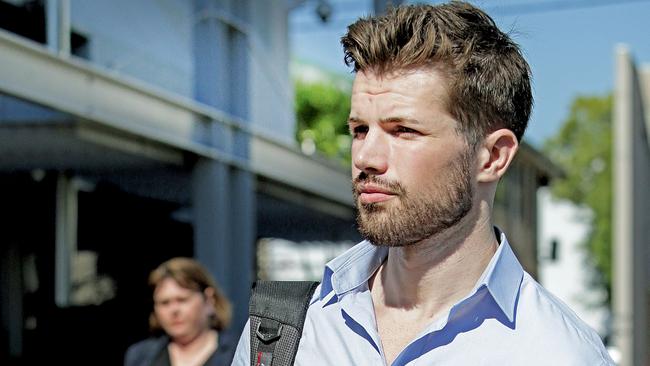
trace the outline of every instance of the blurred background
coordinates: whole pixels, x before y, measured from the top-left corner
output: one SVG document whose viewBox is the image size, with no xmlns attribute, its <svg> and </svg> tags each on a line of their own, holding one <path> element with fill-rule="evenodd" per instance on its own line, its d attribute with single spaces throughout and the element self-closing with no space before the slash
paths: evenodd
<svg viewBox="0 0 650 366">
<path fill-rule="evenodd" d="M 239 333 L 245 322 L 250 284 L 256 279 L 320 279 L 323 264 L 358 241 L 349 182 L 349 139 L 346 124 L 352 75 L 344 63 L 339 40 L 348 25 L 360 16 L 383 12 L 388 6 L 409 1 L 365 0 L 91 0 L 0 0 L 0 219 L 3 236 L 0 240 L 0 365 L 68 364 L 119 365 L 127 346 L 147 336 L 152 294 L 146 284 L 148 272 L 164 260 L 177 256 L 193 256 L 209 268 L 236 307 L 232 333 Z M 650 46 L 650 1 L 566 0 L 474 1 L 520 44 L 533 70 L 536 107 L 518 157 L 500 185 L 495 204 L 495 224 L 505 230 L 524 267 L 598 332 L 619 365 L 650 365 L 650 100 Z"/>
</svg>

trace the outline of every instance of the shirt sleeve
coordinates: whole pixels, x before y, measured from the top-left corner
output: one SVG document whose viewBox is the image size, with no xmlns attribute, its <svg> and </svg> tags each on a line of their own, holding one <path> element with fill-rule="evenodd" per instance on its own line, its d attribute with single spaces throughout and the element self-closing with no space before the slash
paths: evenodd
<svg viewBox="0 0 650 366">
<path fill-rule="evenodd" d="M 248 320 L 245 326 L 240 337 L 235 354 L 233 359 L 232 366 L 248 366 L 250 363 L 250 325 Z"/>
</svg>

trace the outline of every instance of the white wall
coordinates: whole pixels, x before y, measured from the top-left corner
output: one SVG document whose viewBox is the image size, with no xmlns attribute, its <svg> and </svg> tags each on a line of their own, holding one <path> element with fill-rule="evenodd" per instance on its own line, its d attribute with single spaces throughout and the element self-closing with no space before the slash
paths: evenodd
<svg viewBox="0 0 650 366">
<path fill-rule="evenodd" d="M 539 218 L 540 222 L 538 243 L 539 279 L 542 285 L 563 301 L 577 313 L 579 317 L 597 331 L 603 338 L 607 333 L 607 326 L 609 311 L 603 307 L 593 307 L 601 302 L 605 295 L 604 291 L 593 288 L 588 284 L 595 268 L 589 261 L 584 244 L 588 234 L 589 227 L 587 219 L 592 215 L 589 209 L 579 207 L 566 200 L 554 200 L 551 196 L 549 188 L 543 187 L 538 190 Z M 558 241 L 557 260 L 553 261 L 550 258 L 552 240 Z"/>
<path fill-rule="evenodd" d="M 326 241 L 298 242 L 274 238 L 263 238 L 258 241 L 258 279 L 284 281 L 297 280 L 320 281 L 326 264 L 355 245 L 353 241 L 330 242 Z"/>
</svg>

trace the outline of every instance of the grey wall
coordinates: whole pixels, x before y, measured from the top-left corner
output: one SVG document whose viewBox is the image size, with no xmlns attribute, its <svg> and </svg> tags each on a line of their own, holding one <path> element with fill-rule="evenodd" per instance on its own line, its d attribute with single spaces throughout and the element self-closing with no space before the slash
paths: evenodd
<svg viewBox="0 0 650 366">
<path fill-rule="evenodd" d="M 119 73 L 134 77 L 172 92 L 188 97 L 192 96 L 193 73 L 192 52 L 192 2 L 180 0 L 97 0 L 93 1 L 71 1 L 71 27 L 89 39 L 89 58 L 94 63 Z"/>
</svg>

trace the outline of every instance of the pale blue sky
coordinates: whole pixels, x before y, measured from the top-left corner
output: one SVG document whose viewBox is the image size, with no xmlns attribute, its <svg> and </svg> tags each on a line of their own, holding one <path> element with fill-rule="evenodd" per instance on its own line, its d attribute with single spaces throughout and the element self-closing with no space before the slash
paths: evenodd
<svg viewBox="0 0 650 366">
<path fill-rule="evenodd" d="M 618 43 L 627 44 L 638 64 L 650 63 L 650 1 L 633 0 L 483 0 L 471 2 L 487 10 L 503 30 L 515 29 L 514 38 L 521 46 L 532 68 L 535 106 L 525 139 L 530 143 L 537 146 L 558 130 L 567 114 L 572 100 L 577 95 L 603 95 L 612 90 L 614 79 L 614 51 Z M 309 0 L 291 13 L 290 36 L 293 57 L 341 73 L 350 73 L 343 63 L 339 39 L 345 32 L 345 27 L 359 16 L 370 12 L 372 4 L 371 0 L 330 0 L 335 11 L 329 24 L 320 24 L 314 12 L 316 0 Z"/>
</svg>

